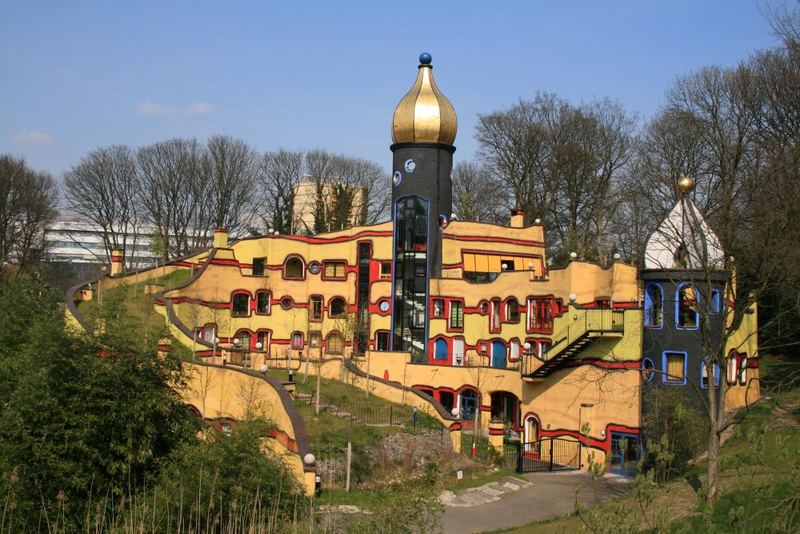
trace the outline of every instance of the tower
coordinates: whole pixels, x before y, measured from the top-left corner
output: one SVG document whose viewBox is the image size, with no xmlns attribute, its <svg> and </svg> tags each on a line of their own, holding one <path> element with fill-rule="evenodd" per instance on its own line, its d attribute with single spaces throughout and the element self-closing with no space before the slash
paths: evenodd
<svg viewBox="0 0 800 534">
<path fill-rule="evenodd" d="M 412 87 L 395 108 L 392 125 L 393 151 L 392 188 L 392 215 L 394 223 L 394 245 L 392 339 L 392 350 L 413 352 L 414 357 L 420 357 L 426 350 L 428 325 L 427 302 L 430 277 L 440 276 L 442 260 L 442 230 L 449 221 L 452 205 L 452 185 L 451 180 L 453 145 L 457 131 L 457 121 L 454 108 L 438 88 L 433 78 L 430 53 L 422 53 L 420 57 L 417 77 Z"/>
</svg>

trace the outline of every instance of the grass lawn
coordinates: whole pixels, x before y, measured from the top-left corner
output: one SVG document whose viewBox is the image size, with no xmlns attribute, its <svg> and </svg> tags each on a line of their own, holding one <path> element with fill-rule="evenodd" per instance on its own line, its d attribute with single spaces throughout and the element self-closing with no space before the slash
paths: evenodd
<svg viewBox="0 0 800 534">
<path fill-rule="evenodd" d="M 304 421 L 308 437 L 314 451 L 342 451 L 350 440 L 354 448 L 375 443 L 385 436 L 407 430 L 402 426 L 369 426 L 352 422 L 347 418 L 339 417 L 322 410 L 318 417 L 315 413 L 315 405 L 296 398 L 295 403 Z M 321 380 L 322 401 L 336 405 L 343 404 L 347 406 L 359 405 L 373 407 L 391 407 L 399 413 L 409 408 L 374 396 L 366 397 L 365 391 L 340 381 L 323 378 Z M 316 387 L 316 375 L 310 374 L 305 384 L 302 373 L 296 373 L 295 378 L 297 392 L 313 395 Z M 420 412 L 418 416 L 418 424 L 420 428 L 442 428 L 434 418 Z M 271 369 L 267 374 L 282 381 L 288 381 L 287 371 L 279 369 Z M 313 364 L 310 368 L 310 373 L 313 373 Z"/>
<path fill-rule="evenodd" d="M 693 532 L 798 532 L 800 526 L 800 387 L 784 386 L 779 379 L 796 376 L 800 370 L 800 361 L 764 358 L 761 371 L 764 376 L 763 384 L 769 384 L 772 391 L 767 394 L 762 388 L 762 395 L 772 397 L 740 413 L 733 437 L 724 445 L 720 461 L 722 496 L 714 507 L 707 506 L 697 482 L 704 482 L 706 465 L 702 463 L 692 468 L 683 476 L 659 487 L 646 513 L 650 524 L 642 518 L 636 498 L 632 495 L 600 505 L 599 509 L 607 512 L 610 519 L 615 511 L 628 510 L 628 519 L 638 520 L 637 530 L 651 530 L 659 511 L 666 511 L 670 520 L 669 530 L 676 533 Z M 586 524 L 575 514 L 548 521 L 529 524 L 518 528 L 500 531 L 518 534 L 580 531 Z"/>
<path fill-rule="evenodd" d="M 90 324 L 96 320 L 100 311 L 99 306 L 102 301 L 103 315 L 108 316 L 118 306 L 124 314 L 125 327 L 131 330 L 131 339 L 148 340 L 153 340 L 152 346 L 160 335 L 166 332 L 166 326 L 164 318 L 155 311 L 154 306 L 155 295 L 148 295 L 144 293 L 144 285 L 149 284 L 158 284 L 170 289 L 188 281 L 192 274 L 190 269 L 177 271 L 161 277 L 144 282 L 124 284 L 110 289 L 105 289 L 95 293 L 95 298 L 78 304 L 78 309 Z"/>
</svg>

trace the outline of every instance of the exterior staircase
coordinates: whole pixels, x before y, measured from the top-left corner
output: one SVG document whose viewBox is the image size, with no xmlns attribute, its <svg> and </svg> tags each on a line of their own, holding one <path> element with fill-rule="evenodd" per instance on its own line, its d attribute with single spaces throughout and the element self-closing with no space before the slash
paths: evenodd
<svg viewBox="0 0 800 534">
<path fill-rule="evenodd" d="M 603 309 L 586 309 L 578 311 L 573 320 L 565 327 L 552 337 L 552 346 L 542 358 L 532 354 L 524 355 L 523 364 L 520 368 L 521 376 L 528 381 L 541 381 L 563 366 L 567 361 L 572 359 L 598 338 L 618 338 L 624 336 L 624 321 L 623 310 Z"/>
</svg>

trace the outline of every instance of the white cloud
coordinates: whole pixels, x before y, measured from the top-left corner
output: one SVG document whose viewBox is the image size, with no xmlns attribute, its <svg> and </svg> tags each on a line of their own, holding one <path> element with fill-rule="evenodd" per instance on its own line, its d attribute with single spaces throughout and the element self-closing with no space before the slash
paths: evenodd
<svg viewBox="0 0 800 534">
<path fill-rule="evenodd" d="M 189 106 L 188 111 L 189 114 L 208 114 L 213 112 L 214 108 L 209 103 L 202 101 L 196 101 Z"/>
<path fill-rule="evenodd" d="M 43 146 L 51 144 L 55 141 L 52 136 L 44 132 L 36 130 L 24 130 L 12 135 L 11 140 L 14 144 L 30 146 Z"/>
<path fill-rule="evenodd" d="M 137 114 L 156 116 L 172 115 L 178 113 L 179 109 L 175 107 L 163 105 L 149 100 L 146 100 L 139 105 L 136 109 Z"/>
</svg>

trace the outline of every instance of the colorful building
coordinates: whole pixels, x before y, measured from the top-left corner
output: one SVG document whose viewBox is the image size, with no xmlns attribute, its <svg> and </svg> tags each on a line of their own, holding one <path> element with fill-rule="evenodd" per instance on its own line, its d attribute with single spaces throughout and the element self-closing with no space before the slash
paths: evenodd
<svg viewBox="0 0 800 534">
<path fill-rule="evenodd" d="M 325 373 L 336 378 L 344 365 L 380 396 L 431 410 L 451 431 L 458 448 L 457 434 L 484 433 L 493 441 L 518 440 L 526 457 L 548 459 L 541 441 L 556 438 L 575 445 L 569 465 L 588 467 L 590 457 L 616 471 L 631 472 L 641 448 L 643 392 L 651 382 L 670 386 L 700 378 L 699 345 L 692 340 L 680 299 L 685 287 L 699 288 L 699 272 L 689 264 L 649 265 L 644 271 L 618 261 L 607 267 L 574 259 L 565 268 L 548 269 L 543 226 L 523 226 L 523 212 L 513 209 L 507 226 L 456 220 L 451 217 L 451 174 L 457 128 L 456 111 L 434 83 L 430 55 L 422 54 L 415 83 L 396 108 L 392 124 L 392 216 L 389 222 L 320 235 L 268 235 L 229 242 L 224 228 L 215 232 L 213 248 L 173 264 L 170 268 L 194 270 L 188 283 L 160 294 L 157 308 L 167 319 L 174 338 L 205 360 L 258 370 L 262 365 L 299 368 L 306 359 L 324 362 Z M 737 326 L 748 341 L 735 350 L 736 365 L 749 371 L 736 377 L 729 390 L 731 408 L 758 397 L 757 369 L 747 364 L 757 356 L 754 319 Z M 708 300 L 718 309 L 726 306 L 724 280 L 714 277 Z M 654 254 L 673 245 L 657 238 L 647 249 Z M 672 353 L 684 355 L 681 379 Z M 675 209 L 696 209 L 686 198 Z M 668 381 L 652 378 L 663 370 Z"/>
</svg>

